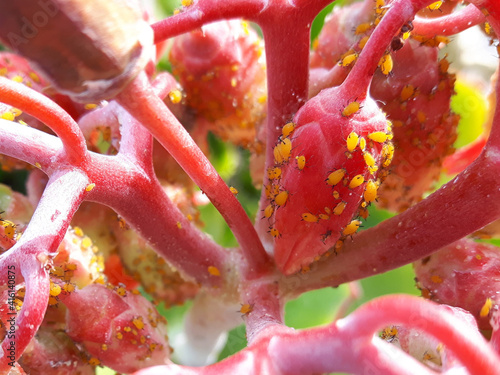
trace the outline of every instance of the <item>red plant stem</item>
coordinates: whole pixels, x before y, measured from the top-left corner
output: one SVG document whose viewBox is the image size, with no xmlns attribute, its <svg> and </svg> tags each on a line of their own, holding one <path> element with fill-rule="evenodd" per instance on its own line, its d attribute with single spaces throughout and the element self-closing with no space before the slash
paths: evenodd
<svg viewBox="0 0 500 375">
<path fill-rule="evenodd" d="M 22 236 L 15 246 L 0 256 L 0 269 L 2 273 L 0 277 L 0 285 L 7 285 L 8 266 L 15 266 L 15 274 L 17 283 L 24 277 L 26 292 L 24 303 L 15 320 L 16 327 L 14 343 L 16 360 L 20 357 L 35 334 L 43 319 L 46 310 L 49 294 L 49 278 L 44 266 L 50 263 L 50 256 L 54 255 L 70 223 L 71 218 L 84 198 L 85 188 L 89 182 L 86 176 L 79 171 L 71 170 L 61 170 L 53 173 L 41 199 L 29 224 Z M 8 367 L 9 358 L 3 357 L 0 364 L 0 373 L 4 373 Z M 11 344 L 11 340 L 4 340 L 2 347 L 5 354 Z M 10 306 L 3 306 L 5 310 Z"/>
<path fill-rule="evenodd" d="M 152 159 L 153 145 L 153 138 L 149 132 L 139 123 L 122 107 L 115 102 L 111 103 L 116 105 L 116 109 L 114 112 L 118 122 L 121 126 L 121 133 L 122 135 L 120 143 L 119 155 L 123 155 L 136 164 L 147 173 L 148 176 L 154 176 L 154 172 Z"/>
<path fill-rule="evenodd" d="M 223 0 L 200 0 L 180 13 L 153 24 L 152 26 L 155 36 L 154 43 L 156 44 L 174 36 L 179 35 L 200 27 L 208 23 L 224 19 L 239 18 L 251 18 L 262 11 L 266 6 L 268 2 L 261 0 L 235 0 L 231 1 Z"/>
<path fill-rule="evenodd" d="M 145 75 L 141 73 L 117 98 L 118 102 L 133 116 L 145 126 L 175 159 L 212 202 L 222 215 L 233 232 L 248 263 L 248 270 L 249 275 L 257 276 L 263 272 L 268 272 L 270 264 L 269 260 L 250 220 L 240 204 L 205 156 L 184 128 L 152 90 Z"/>
<path fill-rule="evenodd" d="M 246 332 L 248 343 L 251 344 L 259 335 L 259 333 L 263 332 L 271 326 L 284 324 L 284 304 L 282 299 L 280 298 L 278 285 L 274 281 L 274 279 L 262 279 L 251 283 L 242 283 L 242 287 L 241 300 L 251 306 L 251 312 L 245 315 Z"/>
<path fill-rule="evenodd" d="M 395 0 L 389 4 L 389 9 L 375 29 L 368 40 L 356 63 L 345 80 L 342 84 L 348 98 L 357 98 L 362 99 L 366 97 L 368 89 L 376 69 L 380 60 L 387 49 L 392 39 L 398 32 L 402 25 L 413 18 L 416 12 L 432 2 L 432 0 Z"/>
<path fill-rule="evenodd" d="M 436 338 L 445 345 L 447 350 L 451 350 L 467 368 L 471 374 L 495 374 L 500 364 L 500 359 L 481 336 L 451 314 L 439 308 L 436 304 L 416 297 L 401 295 L 394 295 L 376 299 L 362 306 L 348 317 L 325 327 L 297 332 L 293 340 L 285 335 L 274 338 L 269 345 L 269 351 L 279 369 L 287 374 L 321 373 L 337 371 L 345 371 L 355 373 L 367 373 L 369 369 L 377 369 L 377 372 L 400 374 L 407 373 L 410 368 L 412 373 L 434 373 L 424 368 L 421 364 L 398 351 L 397 356 L 387 357 L 391 350 L 390 344 L 378 343 L 372 336 L 385 326 L 397 324 L 421 330 Z M 335 361 L 334 357 L 341 358 L 344 356 L 348 359 Z"/>
<path fill-rule="evenodd" d="M 35 117 L 44 123 L 56 133 L 63 143 L 68 159 L 73 165 L 78 166 L 82 165 L 85 161 L 87 156 L 87 151 L 85 139 L 80 129 L 72 117 L 50 99 L 43 95 L 21 84 L 14 82 L 0 76 L 0 101 L 13 106 Z"/>
<path fill-rule="evenodd" d="M 96 186 L 89 196 L 89 200 L 109 206 L 114 210 L 145 239 L 149 242 L 154 249 L 185 275 L 207 286 L 220 285 L 232 269 L 228 263 L 228 252 L 195 227 L 179 210 L 170 200 L 156 179 L 137 168 L 135 161 L 120 156 L 114 157 L 105 157 L 101 155 L 92 155 L 93 167 L 89 172 L 89 176 Z M 221 271 L 221 276 L 213 276 L 208 271 L 208 266 L 215 266 Z"/>
<path fill-rule="evenodd" d="M 469 4 L 464 8 L 451 14 L 436 18 L 431 18 L 415 17 L 413 24 L 414 27 L 413 32 L 415 34 L 432 37 L 439 35 L 449 36 L 459 33 L 485 21 L 485 16 L 476 6 Z"/>
<path fill-rule="evenodd" d="M 56 154 L 62 150 L 62 144 L 60 139 L 35 129 L 16 123 L 0 119 L 0 153 L 22 160 L 35 166 L 39 162 L 41 169 L 46 170 L 53 166 Z"/>
<path fill-rule="evenodd" d="M 309 69 L 308 65 L 310 30 L 310 20 L 302 17 L 294 12 L 289 11 L 281 14 L 279 19 L 274 22 L 261 22 L 265 43 L 268 93 L 267 128 L 266 140 L 267 144 L 266 152 L 266 167 L 274 164 L 273 148 L 279 137 L 283 126 L 291 120 L 293 116 L 305 102 L 308 96 L 308 85 Z M 283 42 L 283 29 L 287 29 L 287 39 L 294 44 Z"/>
</svg>

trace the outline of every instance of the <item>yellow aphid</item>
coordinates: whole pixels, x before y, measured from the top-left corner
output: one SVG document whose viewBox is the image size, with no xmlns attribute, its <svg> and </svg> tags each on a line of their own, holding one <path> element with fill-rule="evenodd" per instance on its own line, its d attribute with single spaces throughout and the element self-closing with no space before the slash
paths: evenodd
<svg viewBox="0 0 500 375">
<path fill-rule="evenodd" d="M 53 296 L 49 296 L 48 305 L 50 306 L 54 306 L 58 304 L 58 300 L 54 297 Z"/>
<path fill-rule="evenodd" d="M 269 167 L 267 171 L 268 178 L 271 180 L 280 178 L 282 172 L 280 167 Z"/>
<path fill-rule="evenodd" d="M 177 104 L 181 102 L 182 98 L 182 94 L 180 90 L 176 89 L 171 91 L 170 91 L 168 95 L 170 100 L 173 104 Z"/>
<path fill-rule="evenodd" d="M 232 194 L 237 195 L 239 192 L 237 189 L 231 186 L 232 187 L 229 187 L 230 190 Z"/>
<path fill-rule="evenodd" d="M 364 181 L 364 176 L 360 174 L 353 177 L 349 184 L 349 188 L 352 189 L 353 189 L 360 186 Z"/>
<path fill-rule="evenodd" d="M 437 10 L 442 6 L 443 2 L 444 1 L 437 1 L 427 6 L 428 9 L 432 11 L 435 10 Z"/>
<path fill-rule="evenodd" d="M 420 124 L 422 124 L 426 122 L 427 118 L 426 114 L 422 111 L 418 111 L 417 114 L 417 119 Z"/>
<path fill-rule="evenodd" d="M 178 229 L 182 229 L 182 224 L 179 220 L 178 222 L 177 220 L 176 225 Z"/>
<path fill-rule="evenodd" d="M 324 207 L 324 211 L 328 214 L 331 214 L 331 209 L 328 207 Z"/>
<path fill-rule="evenodd" d="M 352 153 L 358 144 L 359 139 L 359 135 L 355 132 L 351 132 L 348 136 L 346 142 L 348 151 Z"/>
<path fill-rule="evenodd" d="M 288 137 L 292 134 L 295 129 L 295 124 L 292 122 L 288 122 L 290 123 L 285 124 L 282 129 L 282 134 L 283 138 L 287 138 Z"/>
<path fill-rule="evenodd" d="M 193 4 L 193 0 L 182 0 L 181 3 L 181 4 L 183 7 L 187 7 Z"/>
<path fill-rule="evenodd" d="M 340 193 L 338 191 L 334 190 L 332 194 L 335 199 L 339 199 L 340 197 Z"/>
<path fill-rule="evenodd" d="M 126 294 L 126 289 L 123 287 L 119 287 L 116 289 L 116 293 L 121 296 L 124 297 Z"/>
<path fill-rule="evenodd" d="M 59 285 L 52 283 L 51 282 L 50 289 L 50 295 L 54 297 L 58 296 L 61 292 L 61 287 Z"/>
<path fill-rule="evenodd" d="M 378 65 L 381 71 L 384 75 L 387 75 L 392 71 L 393 67 L 393 62 L 392 58 L 390 54 L 385 54 L 380 60 Z"/>
<path fill-rule="evenodd" d="M 92 184 L 88 184 L 85 189 L 88 192 L 92 191 L 94 189 L 95 185 L 95 183 L 90 183 Z"/>
<path fill-rule="evenodd" d="M 4 233 L 10 240 L 14 239 L 16 230 L 16 225 L 12 222 L 8 220 L 5 220 L 0 218 L 0 225 L 4 227 Z"/>
<path fill-rule="evenodd" d="M 432 275 L 431 277 L 431 281 L 434 283 L 439 284 L 443 282 L 443 279 L 438 275 Z"/>
<path fill-rule="evenodd" d="M 36 162 L 35 161 L 35 166 L 36 168 L 41 169 L 42 168 L 40 163 Z"/>
<path fill-rule="evenodd" d="M 209 274 L 213 276 L 220 276 L 220 272 L 218 268 L 214 266 L 209 266 L 208 269 Z"/>
<path fill-rule="evenodd" d="M 301 216 L 303 221 L 315 223 L 319 221 L 319 218 L 316 216 L 310 213 L 303 213 Z"/>
<path fill-rule="evenodd" d="M 339 169 L 332 172 L 328 175 L 327 180 L 326 180 L 329 185 L 334 186 L 336 185 L 344 178 L 346 171 L 345 169 Z"/>
<path fill-rule="evenodd" d="M 144 324 L 143 319 L 140 315 L 139 317 L 133 319 L 132 322 L 135 327 L 140 330 L 142 330 L 143 329 L 145 325 Z"/>
<path fill-rule="evenodd" d="M 264 217 L 266 218 L 270 218 L 272 215 L 274 211 L 274 207 L 270 204 L 264 209 Z"/>
<path fill-rule="evenodd" d="M 383 166 L 384 167 L 388 167 L 391 163 L 393 159 L 394 155 L 395 149 L 392 143 L 388 143 L 390 144 L 385 144 L 382 149 L 382 158 L 384 159 Z"/>
<path fill-rule="evenodd" d="M 355 233 L 359 228 L 361 224 L 361 221 L 357 220 L 352 220 L 344 229 L 342 233 L 345 236 L 351 235 Z"/>
<path fill-rule="evenodd" d="M 377 9 L 381 8 L 385 6 L 385 0 L 375 0 L 375 5 L 376 9 Z"/>
<path fill-rule="evenodd" d="M 484 27 L 484 29 L 487 35 L 490 35 L 492 31 L 492 28 L 489 22 L 485 22 Z"/>
<path fill-rule="evenodd" d="M 359 142 L 359 146 L 362 151 L 364 151 L 366 147 L 366 139 L 364 137 L 360 137 Z"/>
<path fill-rule="evenodd" d="M 372 167 L 375 165 L 375 159 L 372 154 L 368 153 L 370 152 L 364 152 L 363 155 L 365 162 L 367 166 Z"/>
<path fill-rule="evenodd" d="M 88 103 L 84 105 L 84 109 L 86 110 L 90 110 L 94 109 L 98 107 L 98 105 L 94 103 Z"/>
<path fill-rule="evenodd" d="M 306 160 L 305 156 L 301 155 L 302 156 L 296 156 L 297 166 L 299 170 L 303 170 L 305 166 L 306 162 Z"/>
<path fill-rule="evenodd" d="M 401 91 L 400 96 L 401 100 L 404 101 L 405 101 L 411 98 L 415 93 L 415 88 L 413 85 L 409 84 L 407 85 L 405 85 Z"/>
<path fill-rule="evenodd" d="M 35 83 L 40 83 L 40 79 L 38 75 L 34 72 L 29 72 L 28 75 Z"/>
<path fill-rule="evenodd" d="M 336 215 L 338 216 L 342 214 L 346 207 L 347 203 L 343 201 L 341 202 L 339 202 L 333 210 L 334 215 Z"/>
<path fill-rule="evenodd" d="M 447 73 L 450 65 L 449 61 L 445 57 L 439 61 L 439 67 L 440 73 L 445 74 Z"/>
<path fill-rule="evenodd" d="M 360 107 L 360 103 L 356 101 L 353 101 L 346 106 L 342 112 L 342 114 L 344 117 L 348 117 L 354 114 L 359 111 Z"/>
<path fill-rule="evenodd" d="M 68 283 L 64 285 L 63 288 L 64 291 L 70 293 L 74 291 L 75 290 L 75 286 L 72 284 Z"/>
<path fill-rule="evenodd" d="M 279 142 L 274 148 L 273 152 L 274 156 L 274 158 L 277 164 L 281 164 L 286 162 L 289 160 L 291 152 L 292 144 L 289 138 L 285 138 L 284 140 Z"/>
<path fill-rule="evenodd" d="M 281 191 L 275 198 L 275 203 L 279 206 L 281 206 L 285 205 L 288 199 L 288 192 L 286 191 Z"/>
<path fill-rule="evenodd" d="M 342 58 L 342 59 L 339 64 L 340 65 L 343 67 L 347 67 L 354 63 L 357 59 L 358 58 L 358 54 L 356 53 L 351 53 L 353 54 L 349 54 Z"/>
<path fill-rule="evenodd" d="M 107 344 L 102 344 L 101 347 L 102 352 L 103 351 L 107 351 L 108 349 L 108 348 Z"/>
<path fill-rule="evenodd" d="M 387 341 L 390 342 L 394 341 L 398 334 L 398 330 L 397 327 L 393 326 L 389 327 L 386 327 L 380 336 L 382 339 Z"/>
<path fill-rule="evenodd" d="M 355 30 L 355 34 L 357 35 L 362 34 L 368 31 L 371 27 L 372 26 L 371 23 L 363 23 L 359 25 L 358 25 Z"/>
<path fill-rule="evenodd" d="M 280 236 L 280 232 L 275 228 L 271 228 L 269 232 L 270 233 L 272 237 L 277 238 Z"/>
<path fill-rule="evenodd" d="M 13 77 L 12 76 L 11 80 L 18 83 L 22 83 L 23 81 L 23 77 L 19 75 L 17 75 Z"/>
<path fill-rule="evenodd" d="M 100 360 L 94 357 L 91 357 L 88 362 L 91 366 L 97 366 L 101 364 Z"/>
<path fill-rule="evenodd" d="M 10 121 L 14 121 L 15 119 L 15 115 L 11 112 L 6 112 L 0 115 L 1 120 L 2 119 Z"/>
<path fill-rule="evenodd" d="M 358 47 L 361 49 L 363 49 L 369 39 L 369 36 L 363 36 L 365 37 L 361 38 L 358 44 Z"/>
<path fill-rule="evenodd" d="M 368 138 L 373 141 L 378 143 L 382 143 L 386 142 L 388 138 L 388 134 L 385 133 L 381 131 L 377 131 L 379 132 L 375 132 L 368 134 Z"/>
<path fill-rule="evenodd" d="M 320 214 L 318 215 L 319 219 L 324 220 L 328 220 L 330 218 L 329 215 L 325 214 Z"/>
<path fill-rule="evenodd" d="M 364 193 L 364 200 L 367 202 L 372 202 L 377 198 L 377 194 L 378 188 L 377 183 L 372 180 L 369 180 L 366 185 Z"/>
<path fill-rule="evenodd" d="M 240 313 L 244 314 L 245 315 L 249 314 L 253 309 L 253 305 L 247 303 L 247 304 L 242 305 L 241 310 L 240 308 Z"/>
<path fill-rule="evenodd" d="M 16 117 L 20 116 L 23 112 L 20 109 L 12 107 L 11 109 L 10 107 L 10 113 L 11 111 L 14 115 Z"/>
<path fill-rule="evenodd" d="M 488 316 L 489 313 L 493 305 L 493 300 L 492 302 L 491 298 L 487 298 L 485 302 L 480 311 L 480 317 L 484 318 L 484 317 Z"/>
</svg>

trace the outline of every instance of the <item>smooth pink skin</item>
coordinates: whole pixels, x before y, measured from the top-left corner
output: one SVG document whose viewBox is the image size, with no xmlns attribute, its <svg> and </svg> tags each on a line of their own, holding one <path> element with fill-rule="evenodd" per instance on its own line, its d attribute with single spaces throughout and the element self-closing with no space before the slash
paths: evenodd
<svg viewBox="0 0 500 375">
<path fill-rule="evenodd" d="M 500 360 L 498 356 L 472 325 L 451 312 L 444 310 L 439 306 L 419 298 L 401 295 L 394 295 L 379 298 L 364 305 L 349 316 L 326 326 L 304 330 L 296 330 L 276 325 L 268 326 L 246 349 L 219 363 L 203 368 L 197 368 L 174 365 L 155 367 L 139 371 L 134 375 L 183 374 L 205 374 L 238 373 L 243 370 L 246 374 L 272 374 L 301 375 L 321 373 L 344 372 L 359 374 L 372 373 L 408 374 L 411 368 L 411 374 L 435 374 L 431 370 L 395 347 L 375 337 L 386 325 L 405 325 L 413 327 L 434 337 L 456 356 L 471 374 L 495 374 Z M 447 371 L 458 370 L 451 366 Z"/>
<path fill-rule="evenodd" d="M 485 21 L 485 15 L 474 4 L 469 4 L 464 8 L 450 14 L 435 18 L 430 18 L 416 17 L 413 21 L 413 33 L 420 35 L 432 37 L 439 35 L 449 36 L 457 34 L 469 28 L 479 24 Z"/>
</svg>

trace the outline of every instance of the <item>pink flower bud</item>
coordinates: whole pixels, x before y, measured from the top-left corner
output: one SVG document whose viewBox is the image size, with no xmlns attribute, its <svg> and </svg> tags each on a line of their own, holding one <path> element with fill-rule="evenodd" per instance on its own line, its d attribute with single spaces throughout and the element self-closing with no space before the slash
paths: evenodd
<svg viewBox="0 0 500 375">
<path fill-rule="evenodd" d="M 464 238 L 443 248 L 430 256 L 414 263 L 415 272 L 418 280 L 417 284 L 425 297 L 440 303 L 463 308 L 468 311 L 476 318 L 481 329 L 491 329 L 489 321 L 491 308 L 499 302 L 500 284 L 499 272 L 500 268 L 500 253 L 498 247 L 484 243 L 478 243 L 472 240 Z M 492 303 L 488 309 L 488 298 Z"/>
<path fill-rule="evenodd" d="M 146 367 L 168 363 L 170 352 L 165 327 L 166 321 L 156 310 L 152 304 L 139 294 L 127 292 L 122 287 L 114 290 L 99 284 L 92 284 L 67 296 L 63 301 L 68 310 L 67 317 L 67 333 L 76 342 L 82 345 L 91 356 L 91 363 L 97 364 L 101 363 L 119 372 L 130 373 Z"/>
<path fill-rule="evenodd" d="M 81 375 L 93 375 L 95 372 L 91 365 L 83 361 L 85 354 L 80 351 L 64 331 L 60 330 L 54 330 L 47 328 L 41 328 L 33 339 L 20 359 L 19 363 L 27 373 L 34 375 L 39 374 L 64 375 L 80 374 Z"/>
<path fill-rule="evenodd" d="M 185 91 L 187 104 L 196 110 L 198 114 L 210 122 L 212 130 L 222 138 L 244 146 L 253 144 L 256 132 L 255 128 L 265 115 L 266 94 L 265 69 L 262 42 L 254 30 L 245 22 L 233 20 L 209 24 L 175 39 L 170 54 L 174 74 L 179 77 L 180 82 Z"/>
<path fill-rule="evenodd" d="M 371 98 L 346 100 L 343 88 L 334 88 L 322 92 L 303 106 L 296 115 L 293 122 L 284 126 L 282 135 L 274 147 L 275 165 L 267 170 L 269 182 L 265 187 L 269 203 L 264 212 L 264 220 L 268 220 L 270 233 L 275 239 L 275 261 L 284 274 L 290 274 L 300 270 L 307 271 L 309 265 L 330 249 L 338 251 L 344 238 L 354 234 L 362 224 L 358 216 L 366 217 L 366 208 L 377 196 L 379 170 L 389 165 L 393 150 L 389 141 L 392 136 L 385 116 Z"/>
<path fill-rule="evenodd" d="M 35 62 L 46 77 L 62 92 L 77 100 L 83 101 L 108 99 L 114 96 L 142 70 L 151 57 L 153 50 L 152 46 L 153 32 L 142 18 L 142 12 L 133 1 L 79 1 L 43 0 L 18 3 L 1 3 L 0 8 L 0 37 L 10 48 Z"/>
</svg>

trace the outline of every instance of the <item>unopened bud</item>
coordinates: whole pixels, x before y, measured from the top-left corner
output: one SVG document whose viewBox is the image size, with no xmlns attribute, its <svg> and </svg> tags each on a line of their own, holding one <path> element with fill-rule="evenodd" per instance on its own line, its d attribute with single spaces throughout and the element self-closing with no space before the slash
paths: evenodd
<svg viewBox="0 0 500 375">
<path fill-rule="evenodd" d="M 153 31 L 142 18 L 141 13 L 133 0 L 112 0 L 108 1 L 86 0 L 20 0 L 22 1 L 0 3 L 0 37 L 7 46 L 36 63 L 40 70 L 57 89 L 78 101 L 97 101 L 113 97 L 144 68 L 150 57 L 153 46 Z"/>
</svg>

